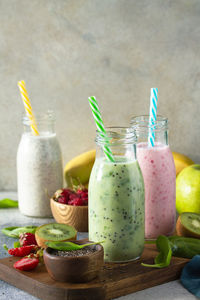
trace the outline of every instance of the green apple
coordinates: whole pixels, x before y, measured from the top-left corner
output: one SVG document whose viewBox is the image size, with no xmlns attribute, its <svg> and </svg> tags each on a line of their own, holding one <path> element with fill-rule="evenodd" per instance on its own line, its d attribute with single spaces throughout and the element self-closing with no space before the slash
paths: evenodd
<svg viewBox="0 0 200 300">
<path fill-rule="evenodd" d="M 196 164 L 184 168 L 177 177 L 176 182 L 176 208 L 178 213 L 180 214 L 184 212 L 189 212 L 200 213 L 200 165 Z"/>
</svg>

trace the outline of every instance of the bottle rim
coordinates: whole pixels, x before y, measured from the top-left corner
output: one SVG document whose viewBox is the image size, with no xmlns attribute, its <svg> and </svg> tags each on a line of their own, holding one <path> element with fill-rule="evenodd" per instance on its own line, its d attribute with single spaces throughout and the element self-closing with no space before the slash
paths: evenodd
<svg viewBox="0 0 200 300">
<path fill-rule="evenodd" d="M 137 138 L 135 129 L 131 127 L 123 127 L 115 126 L 111 126 L 109 127 L 105 127 L 106 134 L 103 133 L 96 130 L 96 135 L 95 142 L 99 145 L 105 145 L 107 144 L 111 146 L 116 146 L 123 145 L 134 144 L 137 142 Z"/>
<path fill-rule="evenodd" d="M 54 123 L 55 121 L 55 114 L 53 110 L 48 110 L 45 112 L 40 112 L 38 111 L 34 112 L 34 116 L 36 124 L 38 123 L 42 124 L 40 123 L 46 123 L 50 122 Z M 22 118 L 23 124 L 29 126 L 33 123 L 32 122 L 27 115 L 23 113 Z"/>
<path fill-rule="evenodd" d="M 168 123 L 168 118 L 161 116 L 163 115 L 158 115 L 155 122 L 150 124 L 149 119 L 149 115 L 141 115 L 139 116 L 135 116 L 131 118 L 131 123 L 130 121 L 131 127 L 132 127 L 137 131 L 143 131 L 150 130 L 155 132 L 162 131 L 167 131 L 168 129 L 169 121 Z"/>
</svg>

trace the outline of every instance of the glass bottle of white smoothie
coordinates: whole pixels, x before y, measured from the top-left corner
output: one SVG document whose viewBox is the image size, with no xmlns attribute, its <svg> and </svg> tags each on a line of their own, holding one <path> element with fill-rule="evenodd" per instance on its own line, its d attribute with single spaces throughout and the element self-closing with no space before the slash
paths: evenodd
<svg viewBox="0 0 200 300">
<path fill-rule="evenodd" d="M 61 150 L 58 142 L 54 128 L 55 122 L 55 118 L 52 111 L 49 111 L 45 114 L 36 114 L 36 121 L 39 133 L 37 136 L 33 135 L 30 124 L 30 120 L 26 116 L 23 118 L 24 132 L 22 135 L 17 154 L 17 170 L 18 192 L 19 209 L 24 215 L 36 217 L 47 217 L 51 216 L 50 201 L 51 196 L 53 195 L 55 191 L 63 187 L 63 171 Z"/>
<path fill-rule="evenodd" d="M 114 262 L 119 262 L 133 260 L 139 258 L 143 252 L 144 242 L 144 184 L 142 174 L 136 158 L 136 141 L 134 131 L 130 128 L 121 128 L 111 127 L 106 129 L 111 150 L 114 156 L 115 162 L 108 161 L 104 153 L 103 148 L 107 144 L 107 140 L 98 132 L 96 137 L 97 149 L 96 159 L 91 174 L 89 184 L 89 239 L 96 242 L 103 241 L 104 253 L 104 257 L 105 261 Z"/>
<path fill-rule="evenodd" d="M 149 116 L 140 116 L 132 118 L 131 124 L 136 131 L 138 141 L 137 148 L 137 155 L 144 179 L 145 189 L 145 235 L 146 239 L 155 239 L 160 235 L 171 235 L 174 233 L 176 217 L 175 198 L 176 194 L 175 190 L 176 186 L 176 172 L 172 153 L 169 147 L 168 134 L 168 119 L 161 116 L 158 116 L 155 124 L 150 127 L 149 122 Z M 148 139 L 149 129 L 155 135 L 155 147 L 148 146 Z"/>
</svg>

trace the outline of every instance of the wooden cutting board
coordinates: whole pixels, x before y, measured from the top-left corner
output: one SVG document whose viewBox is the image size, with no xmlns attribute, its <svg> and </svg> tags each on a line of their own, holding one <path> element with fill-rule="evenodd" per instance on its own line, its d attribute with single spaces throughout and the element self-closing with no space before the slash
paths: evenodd
<svg viewBox="0 0 200 300">
<path fill-rule="evenodd" d="M 162 269 L 149 268 L 141 266 L 141 262 L 149 263 L 153 263 L 153 259 L 157 254 L 157 252 L 154 245 L 146 245 L 141 259 L 133 262 L 116 264 L 112 263 L 106 263 L 96 279 L 88 283 L 78 284 L 74 284 L 58 282 L 50 278 L 44 266 L 38 266 L 35 270 L 28 272 L 18 271 L 13 268 L 13 263 L 20 259 L 18 258 L 11 257 L 0 259 L 0 279 L 1 279 L 16 287 L 25 291 L 43 300 L 100 300 L 116 298 L 125 295 L 154 286 L 168 282 L 179 278 L 182 268 L 188 261 L 188 259 L 178 258 L 173 257 L 169 267 Z"/>
</svg>

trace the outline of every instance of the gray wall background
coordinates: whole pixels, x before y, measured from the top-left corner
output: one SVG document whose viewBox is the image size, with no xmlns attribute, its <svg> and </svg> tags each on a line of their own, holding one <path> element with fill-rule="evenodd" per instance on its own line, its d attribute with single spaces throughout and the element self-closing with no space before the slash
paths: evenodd
<svg viewBox="0 0 200 300">
<path fill-rule="evenodd" d="M 25 79 L 34 110 L 42 111 L 50 108 L 55 110 L 57 119 L 57 132 L 62 149 L 64 163 L 75 156 L 94 147 L 95 127 L 87 99 L 88 95 L 95 95 L 99 102 L 105 125 L 128 125 L 132 115 L 148 114 L 150 87 L 158 87 L 159 93 L 158 112 L 168 117 L 170 122 L 170 143 L 172 149 L 188 155 L 197 162 L 200 162 L 200 140 L 199 136 L 200 128 L 199 122 L 200 108 L 200 0 L 195 0 L 51 0 L 0 0 L 0 162 L 0 190 L 16 190 L 16 152 L 22 131 L 21 116 L 23 112 L 23 106 L 17 86 L 17 80 Z"/>
</svg>

